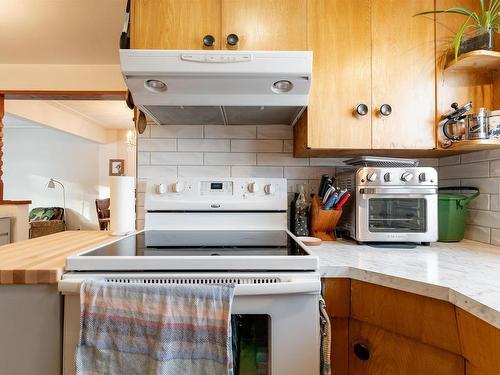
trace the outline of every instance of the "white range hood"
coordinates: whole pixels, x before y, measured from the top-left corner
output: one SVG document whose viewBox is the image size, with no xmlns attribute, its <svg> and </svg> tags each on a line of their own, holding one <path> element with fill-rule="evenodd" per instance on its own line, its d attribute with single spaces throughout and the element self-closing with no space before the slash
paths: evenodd
<svg viewBox="0 0 500 375">
<path fill-rule="evenodd" d="M 141 50 L 121 49 L 120 56 L 122 73 L 136 105 L 147 115 L 160 125 L 184 125 L 209 124 L 230 125 L 263 124 L 285 124 L 294 125 L 307 105 L 312 73 L 312 51 L 211 51 L 189 50 Z"/>
</svg>

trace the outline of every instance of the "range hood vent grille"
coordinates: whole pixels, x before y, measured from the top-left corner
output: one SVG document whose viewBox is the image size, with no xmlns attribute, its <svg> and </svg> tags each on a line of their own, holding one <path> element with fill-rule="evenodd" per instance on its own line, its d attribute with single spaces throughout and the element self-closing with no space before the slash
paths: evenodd
<svg viewBox="0 0 500 375">
<path fill-rule="evenodd" d="M 294 125 L 302 113 L 305 107 L 289 106 L 272 106 L 268 107 L 260 106 L 229 106 L 225 107 L 217 106 L 156 106 L 152 105 L 139 107 L 159 125 L 196 125 L 200 124 L 209 125 Z"/>
</svg>

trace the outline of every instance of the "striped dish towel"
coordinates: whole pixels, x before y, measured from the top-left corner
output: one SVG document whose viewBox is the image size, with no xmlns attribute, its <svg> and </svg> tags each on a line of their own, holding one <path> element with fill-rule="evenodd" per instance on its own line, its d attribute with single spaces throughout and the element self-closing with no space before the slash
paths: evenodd
<svg viewBox="0 0 500 375">
<path fill-rule="evenodd" d="M 90 280 L 82 283 L 80 295 L 81 304 L 80 327 L 80 337 L 76 354 L 77 375 L 123 375 L 146 374 L 177 375 L 181 374 L 200 375 L 233 375 L 230 314 L 234 290 L 233 285 L 190 285 L 164 284 L 160 285 L 117 283 Z"/>
</svg>

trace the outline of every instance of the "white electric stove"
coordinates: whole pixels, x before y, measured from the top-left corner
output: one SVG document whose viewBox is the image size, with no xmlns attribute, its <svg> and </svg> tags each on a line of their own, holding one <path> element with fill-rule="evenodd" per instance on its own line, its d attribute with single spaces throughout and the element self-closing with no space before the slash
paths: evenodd
<svg viewBox="0 0 500 375">
<path fill-rule="evenodd" d="M 145 196 L 145 230 L 119 239 L 114 242 L 67 258 L 66 273 L 58 286 L 65 296 L 64 374 L 74 374 L 74 352 L 78 338 L 79 287 L 82 280 L 90 278 L 107 280 L 111 282 L 144 283 L 162 284 L 166 283 L 201 284 L 232 283 L 236 285 L 231 317 L 242 327 L 242 332 L 261 332 L 253 340 L 256 350 L 255 369 L 236 369 L 235 374 L 283 374 L 308 375 L 319 371 L 320 330 L 318 309 L 321 287 L 317 258 L 286 229 L 287 217 L 287 185 L 285 179 L 261 178 L 190 178 L 148 181 Z M 247 336 L 242 342 L 253 342 Z M 235 356 L 235 363 L 241 363 Z"/>
</svg>

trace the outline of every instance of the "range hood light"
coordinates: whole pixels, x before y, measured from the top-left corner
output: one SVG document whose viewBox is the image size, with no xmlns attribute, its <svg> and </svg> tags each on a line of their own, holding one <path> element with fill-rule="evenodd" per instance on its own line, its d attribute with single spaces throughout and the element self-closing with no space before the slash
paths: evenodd
<svg viewBox="0 0 500 375">
<path fill-rule="evenodd" d="M 274 82 L 271 88 L 273 92 L 278 93 L 283 93 L 288 92 L 292 90 L 293 86 L 292 82 L 291 82 L 287 80 L 281 80 Z"/>
<path fill-rule="evenodd" d="M 167 85 L 163 82 L 159 80 L 151 79 L 150 80 L 146 80 L 144 84 L 145 88 L 154 93 L 159 93 L 163 92 L 167 90 Z"/>
</svg>

